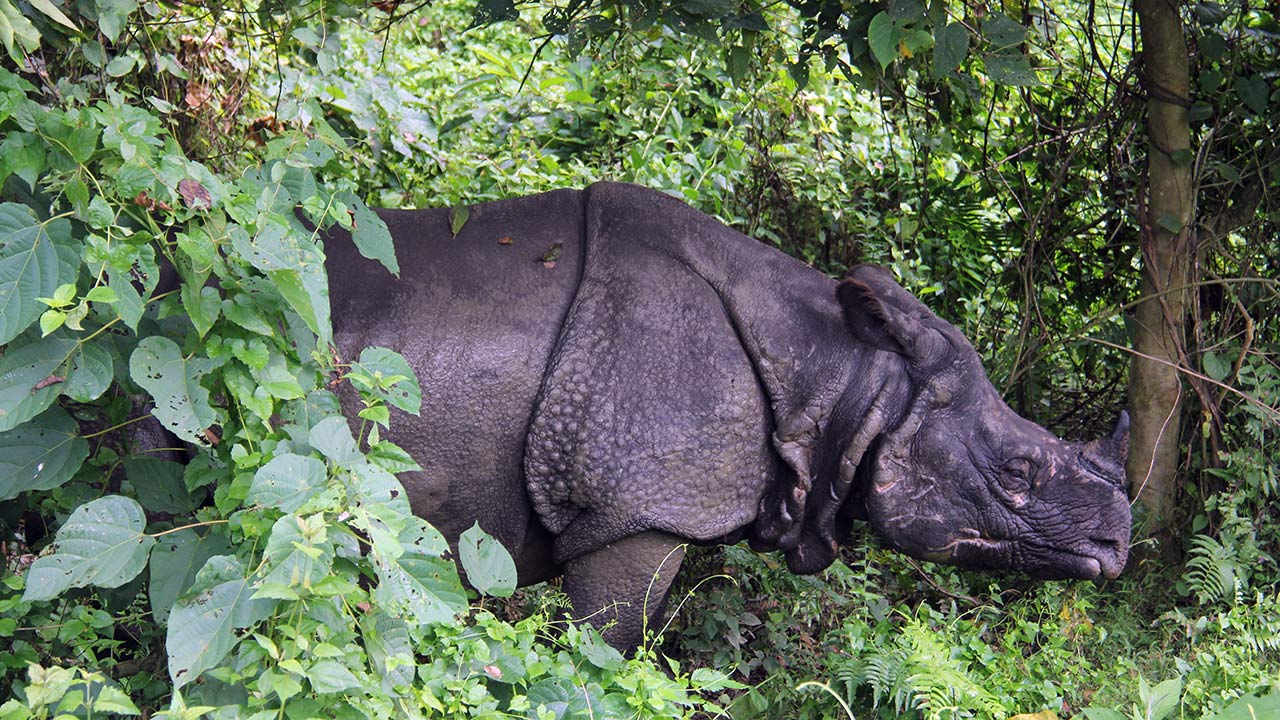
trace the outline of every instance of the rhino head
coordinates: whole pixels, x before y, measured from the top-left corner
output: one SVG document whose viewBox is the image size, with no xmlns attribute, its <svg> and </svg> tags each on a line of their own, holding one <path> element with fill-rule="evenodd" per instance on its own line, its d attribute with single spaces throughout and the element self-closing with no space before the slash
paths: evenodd
<svg viewBox="0 0 1280 720">
<path fill-rule="evenodd" d="M 1130 508 L 1123 479 L 1128 440 L 1128 419 L 1124 414 L 1112 435 L 1087 443 L 1067 442 L 1011 411 L 987 379 L 976 351 L 956 328 L 938 318 L 879 268 L 859 266 L 837 289 L 849 329 L 864 342 L 899 356 L 907 374 L 905 408 L 886 426 L 863 460 L 868 470 L 862 491 L 868 520 L 887 544 L 918 558 L 976 568 L 1017 570 L 1041 578 L 1115 578 L 1126 563 L 1130 528 Z"/>
</svg>

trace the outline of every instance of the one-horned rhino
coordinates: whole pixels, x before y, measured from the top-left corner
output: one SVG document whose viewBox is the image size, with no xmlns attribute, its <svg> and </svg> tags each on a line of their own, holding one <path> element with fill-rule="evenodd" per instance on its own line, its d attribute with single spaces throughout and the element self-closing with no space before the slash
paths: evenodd
<svg viewBox="0 0 1280 720">
<path fill-rule="evenodd" d="M 662 604 L 686 543 L 732 543 L 746 537 L 757 550 L 782 550 L 792 571 L 811 574 L 831 564 L 854 519 L 866 519 L 885 543 L 917 557 L 978 568 L 1009 568 L 1048 578 L 1115 577 L 1125 565 L 1131 520 L 1122 477 L 1127 440 L 1124 418 L 1114 435 L 1086 444 L 1065 442 L 1010 410 L 986 378 L 977 354 L 958 330 L 933 314 L 878 267 L 859 265 L 841 283 L 660 193 L 627 184 L 602 184 L 473 206 L 455 237 L 448 210 L 384 211 L 402 270 L 398 280 L 337 234 L 326 242 L 335 340 L 346 358 L 373 344 L 402 352 L 423 383 L 421 417 L 397 414 L 389 433 L 424 469 L 402 477 L 413 507 L 453 540 L 476 521 L 513 552 L 522 584 L 562 575 L 576 614 L 608 627 L 605 638 L 619 647 L 638 643 L 647 616 Z M 360 407 L 349 386 L 342 391 L 348 410 Z"/>
</svg>

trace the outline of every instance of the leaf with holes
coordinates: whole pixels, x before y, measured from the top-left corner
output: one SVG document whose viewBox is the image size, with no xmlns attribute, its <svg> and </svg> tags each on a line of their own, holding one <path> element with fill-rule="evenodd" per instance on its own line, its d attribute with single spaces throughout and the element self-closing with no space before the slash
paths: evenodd
<svg viewBox="0 0 1280 720">
<path fill-rule="evenodd" d="M 173 433 L 190 442 L 204 445 L 208 442 L 204 431 L 216 422 L 217 416 L 209 402 L 209 391 L 200 384 L 200 379 L 215 366 L 211 360 L 199 358 L 187 359 L 183 357 L 177 345 L 172 341 L 160 336 L 148 336 L 141 341 L 130 357 L 130 373 L 134 381 L 153 396 L 155 404 L 152 414 Z"/>
<path fill-rule="evenodd" d="M 252 599 L 254 588 L 246 567 L 234 556 L 221 555 L 210 558 L 200 570 L 190 593 L 178 600 L 170 610 L 166 643 L 170 676 L 176 690 L 197 679 L 204 671 L 216 667 L 239 642 L 238 630 L 249 628 L 267 617 L 275 606 L 275 601 L 267 599 Z"/>
<path fill-rule="evenodd" d="M 379 583 L 372 593 L 377 605 L 396 613 L 420 625 L 453 622 L 456 615 L 468 606 L 454 563 L 443 557 L 442 539 L 436 530 L 415 517 L 399 538 L 403 551 L 395 560 L 384 556 L 377 557 L 376 566 Z"/>
<path fill-rule="evenodd" d="M 57 335 L 44 338 L 20 347 L 9 347 L 0 361 L 0 432 L 12 429 L 43 412 L 53 404 L 65 379 L 59 368 L 75 347 L 75 342 Z"/>
<path fill-rule="evenodd" d="M 956 70 L 967 55 L 970 36 L 968 30 L 959 23 L 951 23 L 938 29 L 933 54 L 933 72 L 936 77 L 942 77 Z"/>
<path fill-rule="evenodd" d="M 287 513 L 295 512 L 311 498 L 326 487 L 326 473 L 324 463 L 316 458 L 291 454 L 278 455 L 256 471 L 245 501 L 252 506 L 257 505 L 276 508 Z"/>
<path fill-rule="evenodd" d="M 286 222 L 266 222 L 252 241 L 246 233 L 231 233 L 232 243 L 236 250 L 256 268 L 268 276 L 276 288 L 292 308 L 318 337 L 322 346 L 330 344 L 332 335 L 329 311 L 329 290 L 323 255 L 311 240 Z"/>
<path fill-rule="evenodd" d="M 79 428 L 73 419 L 61 408 L 53 408 L 33 420 L 15 429 L 0 434 L 0 500 L 8 500 L 30 490 L 47 490 L 60 486 L 72 477 L 88 456 L 88 442 L 78 434 Z"/>
<path fill-rule="evenodd" d="M 82 505 L 74 511 L 57 533 L 52 548 L 54 553 L 37 559 L 28 573 L 24 601 L 49 600 L 70 588 L 88 586 L 117 587 L 136 577 L 145 566 L 155 539 L 144 534 L 145 514 L 136 501 L 120 496 L 106 496 Z"/>
<path fill-rule="evenodd" d="M 198 572 L 210 557 L 230 553 L 232 549 L 224 537 L 210 532 L 201 537 L 194 529 L 189 528 L 161 536 L 152 551 L 149 567 L 149 596 L 153 617 L 163 624 L 167 622 L 172 606 L 179 596 L 191 586 Z"/>
</svg>

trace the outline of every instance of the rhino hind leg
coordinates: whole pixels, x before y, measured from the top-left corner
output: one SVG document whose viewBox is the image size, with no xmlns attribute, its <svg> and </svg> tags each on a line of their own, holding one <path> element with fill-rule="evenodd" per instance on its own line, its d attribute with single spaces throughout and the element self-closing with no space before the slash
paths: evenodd
<svg viewBox="0 0 1280 720">
<path fill-rule="evenodd" d="M 586 620 L 602 630 L 604 639 L 615 648 L 626 651 L 638 646 L 647 633 L 655 636 L 661 628 L 654 625 L 661 619 L 669 589 L 683 560 L 685 539 L 659 531 L 648 531 L 624 538 L 566 563 L 564 570 L 564 587 L 572 603 L 575 617 Z"/>
</svg>

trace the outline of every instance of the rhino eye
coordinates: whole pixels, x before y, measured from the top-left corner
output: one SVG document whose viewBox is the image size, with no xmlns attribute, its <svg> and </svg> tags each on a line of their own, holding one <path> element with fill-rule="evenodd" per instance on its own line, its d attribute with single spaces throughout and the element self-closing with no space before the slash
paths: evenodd
<svg viewBox="0 0 1280 720">
<path fill-rule="evenodd" d="M 1001 484 L 1007 492 L 1014 495 L 1027 492 L 1030 488 L 1035 472 L 1035 467 L 1032 462 L 1024 458 L 1016 458 L 1005 463 L 999 474 L 999 479 Z"/>
</svg>

